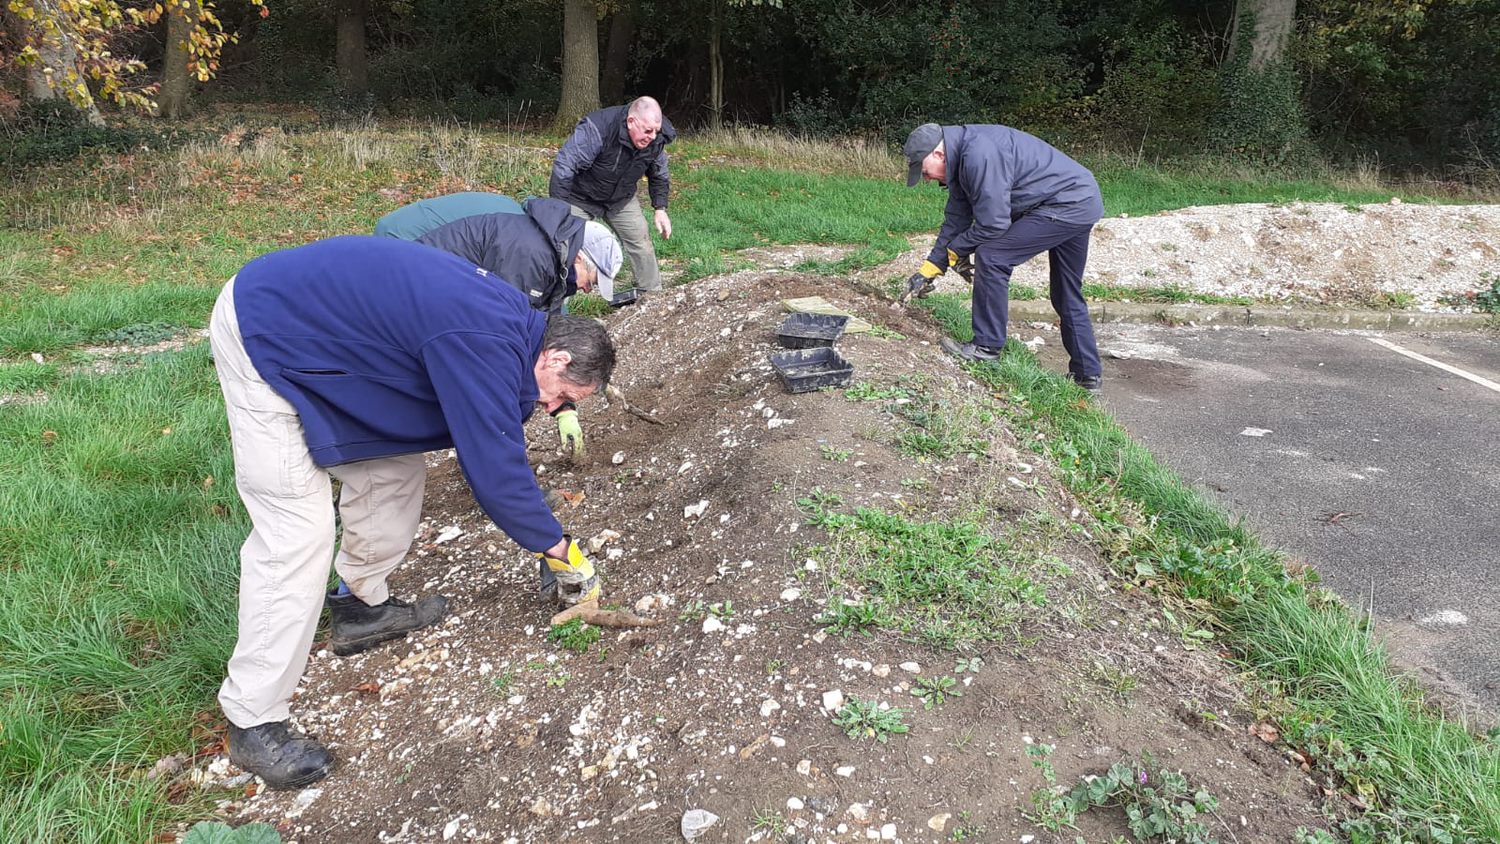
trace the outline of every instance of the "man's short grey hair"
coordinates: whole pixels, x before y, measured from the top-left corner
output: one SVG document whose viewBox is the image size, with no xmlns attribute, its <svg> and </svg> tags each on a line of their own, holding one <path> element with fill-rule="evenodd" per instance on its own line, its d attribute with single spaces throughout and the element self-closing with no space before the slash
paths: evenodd
<svg viewBox="0 0 1500 844">
<path fill-rule="evenodd" d="M 569 351 L 572 360 L 561 376 L 574 385 L 603 389 L 612 377 L 616 355 L 614 345 L 603 326 L 594 319 L 563 314 L 549 316 L 543 339 L 543 350 Z"/>
<path fill-rule="evenodd" d="M 662 113 L 660 105 L 654 98 L 647 96 L 641 96 L 632 101 L 629 105 L 628 110 L 629 115 L 645 118 L 661 119 Z"/>
</svg>

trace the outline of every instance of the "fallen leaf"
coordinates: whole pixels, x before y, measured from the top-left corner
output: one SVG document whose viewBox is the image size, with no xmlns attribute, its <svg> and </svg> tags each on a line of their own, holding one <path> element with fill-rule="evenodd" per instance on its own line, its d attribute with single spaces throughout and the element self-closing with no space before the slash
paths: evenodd
<svg viewBox="0 0 1500 844">
<path fill-rule="evenodd" d="M 559 494 L 570 507 L 577 507 L 585 500 L 586 493 L 582 491 L 576 492 L 572 492 L 565 490 L 559 490 Z"/>
<path fill-rule="evenodd" d="M 353 691 L 368 695 L 373 694 L 377 694 L 380 690 L 380 684 L 372 681 L 359 684 L 354 687 Z"/>
<path fill-rule="evenodd" d="M 44 445 L 49 447 L 56 442 L 58 436 L 55 431 L 49 430 L 42 432 L 41 438 Z"/>
<path fill-rule="evenodd" d="M 1260 721 L 1249 727 L 1249 733 L 1267 743 L 1274 743 L 1278 741 L 1280 737 L 1279 730 L 1268 721 Z"/>
</svg>

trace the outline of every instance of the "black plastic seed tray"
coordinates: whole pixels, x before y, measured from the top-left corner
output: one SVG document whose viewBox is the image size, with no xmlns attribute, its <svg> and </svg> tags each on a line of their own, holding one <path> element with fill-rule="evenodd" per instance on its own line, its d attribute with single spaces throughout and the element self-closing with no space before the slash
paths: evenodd
<svg viewBox="0 0 1500 844">
<path fill-rule="evenodd" d="M 844 315 L 830 315 L 798 312 L 788 315 L 776 332 L 778 341 L 783 347 L 798 349 L 832 346 L 843 334 L 850 319 Z"/>
<path fill-rule="evenodd" d="M 852 377 L 853 367 L 830 346 L 810 349 L 771 354 L 770 361 L 781 377 L 788 391 L 795 394 L 808 392 L 827 387 L 838 387 L 847 384 Z"/>
<path fill-rule="evenodd" d="M 611 308 L 619 308 L 633 304 L 638 300 L 639 293 L 636 288 L 630 288 L 614 294 L 610 301 Z"/>
</svg>

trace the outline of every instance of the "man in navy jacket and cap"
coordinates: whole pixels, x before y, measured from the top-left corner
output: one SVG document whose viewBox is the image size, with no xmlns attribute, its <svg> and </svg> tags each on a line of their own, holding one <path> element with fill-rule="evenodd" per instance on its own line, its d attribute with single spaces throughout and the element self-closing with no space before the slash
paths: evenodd
<svg viewBox="0 0 1500 844">
<path fill-rule="evenodd" d="M 406 558 L 420 519 L 428 451 L 452 448 L 478 503 L 500 529 L 556 573 L 559 599 L 568 604 L 597 599 L 600 587 L 592 565 L 546 506 L 527 459 L 523 425 L 533 410 L 582 400 L 607 384 L 614 366 L 615 350 L 603 328 L 593 320 L 536 311 L 521 293 L 476 265 L 427 246 L 389 238 L 350 236 L 271 253 L 248 263 L 222 290 L 210 322 L 210 337 L 231 431 L 237 488 L 254 525 L 242 548 L 237 642 L 218 698 L 230 723 L 228 747 L 231 760 L 276 788 L 302 787 L 328 774 L 333 758 L 319 742 L 288 730 L 289 703 L 306 663 L 322 606 L 331 611 L 331 649 L 339 655 L 354 654 L 437 621 L 446 613 L 448 599 L 434 594 L 410 603 L 390 595 L 386 577 Z M 326 595 L 330 560 L 345 585 Z M 343 482 L 336 509 L 331 498 L 331 477 Z M 344 526 L 336 554 L 336 516 Z"/>
<path fill-rule="evenodd" d="M 570 203 L 575 214 L 589 220 L 604 219 L 620 238 L 634 274 L 636 286 L 643 291 L 660 291 L 661 279 L 652 241 L 637 196 L 640 179 L 646 177 L 656 231 L 666 240 L 672 235 L 671 221 L 667 212 L 670 183 L 665 147 L 676 138 L 675 130 L 663 115 L 659 104 L 652 97 L 640 97 L 626 105 L 602 109 L 584 116 L 556 156 L 549 183 L 549 197 Z"/>
<path fill-rule="evenodd" d="M 932 251 L 908 284 L 920 297 L 931 291 L 931 283 L 950 266 L 974 284 L 972 307 L 973 342 L 963 343 L 945 337 L 940 345 L 949 353 L 970 361 L 993 360 L 1000 355 L 1006 340 L 1009 280 L 1014 267 L 1045 251 L 1050 257 L 1050 300 L 1060 319 L 1062 341 L 1070 357 L 1069 377 L 1090 391 L 1099 391 L 1103 374 L 1082 285 L 1091 229 L 1103 214 L 1101 193 L 1091 172 L 1065 154 L 1030 134 L 1002 125 L 921 125 L 911 133 L 903 149 L 908 165 L 908 187 L 924 179 L 937 181 L 949 189 L 944 221 Z"/>
</svg>

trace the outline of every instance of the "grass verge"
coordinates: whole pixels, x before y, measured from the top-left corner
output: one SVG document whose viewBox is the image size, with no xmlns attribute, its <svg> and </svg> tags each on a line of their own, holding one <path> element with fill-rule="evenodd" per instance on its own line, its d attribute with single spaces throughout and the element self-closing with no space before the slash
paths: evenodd
<svg viewBox="0 0 1500 844">
<path fill-rule="evenodd" d="M 1317 586 L 1315 576 L 1289 574 L 1285 560 L 1159 463 L 1078 388 L 1044 369 L 1014 341 L 999 361 L 971 367 L 978 380 L 1012 395 L 1012 405 L 1028 409 L 1009 420 L 1021 431 L 1046 433 L 1046 437 L 1020 436 L 1060 466 L 1066 483 L 1090 506 L 1106 534 L 1105 545 L 1124 574 L 1150 584 L 1168 601 L 1205 609 L 1237 660 L 1277 692 L 1272 710 L 1286 742 L 1317 763 L 1322 777 L 1367 808 L 1341 825 L 1350 842 L 1500 841 L 1500 747 L 1492 737 L 1476 736 L 1429 705 L 1415 684 L 1393 671 L 1364 619 L 1355 617 L 1338 599 Z M 957 297 L 934 296 L 925 304 L 956 337 L 971 337 L 969 311 Z"/>
</svg>

